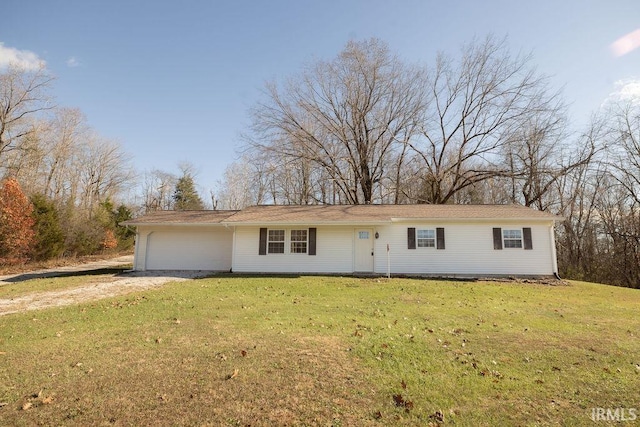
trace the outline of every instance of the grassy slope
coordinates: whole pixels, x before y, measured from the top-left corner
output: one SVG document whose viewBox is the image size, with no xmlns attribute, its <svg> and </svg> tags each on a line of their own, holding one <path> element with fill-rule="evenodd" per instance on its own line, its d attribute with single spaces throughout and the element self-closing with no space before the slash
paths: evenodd
<svg viewBox="0 0 640 427">
<path fill-rule="evenodd" d="M 532 284 L 365 279 L 329 277 L 271 278 L 221 277 L 167 285 L 161 289 L 83 305 L 0 317 L 0 405 L 0 424 L 98 424 L 111 425 L 152 424 L 269 425 L 276 424 L 331 425 L 423 425 L 436 422 L 442 413 L 445 424 L 466 425 L 589 425 L 592 407 L 640 408 L 640 291 L 583 283 L 555 287 Z"/>
</svg>

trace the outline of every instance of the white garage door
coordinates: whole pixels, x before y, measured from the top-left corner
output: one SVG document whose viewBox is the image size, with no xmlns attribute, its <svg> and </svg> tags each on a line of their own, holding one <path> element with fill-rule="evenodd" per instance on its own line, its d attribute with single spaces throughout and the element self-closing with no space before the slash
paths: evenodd
<svg viewBox="0 0 640 427">
<path fill-rule="evenodd" d="M 225 230 L 213 231 L 191 230 L 180 231 L 154 231 L 148 235 L 146 267 L 147 270 L 230 270 L 232 263 L 232 232 Z"/>
</svg>

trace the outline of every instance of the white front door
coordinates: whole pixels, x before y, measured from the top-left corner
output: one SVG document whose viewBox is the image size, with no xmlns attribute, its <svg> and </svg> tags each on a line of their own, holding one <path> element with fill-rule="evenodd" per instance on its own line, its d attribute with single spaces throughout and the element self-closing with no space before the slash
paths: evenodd
<svg viewBox="0 0 640 427">
<path fill-rule="evenodd" d="M 372 229 L 355 229 L 355 264 L 354 268 L 356 272 L 373 272 L 374 264 L 374 249 L 373 240 L 374 238 Z"/>
</svg>

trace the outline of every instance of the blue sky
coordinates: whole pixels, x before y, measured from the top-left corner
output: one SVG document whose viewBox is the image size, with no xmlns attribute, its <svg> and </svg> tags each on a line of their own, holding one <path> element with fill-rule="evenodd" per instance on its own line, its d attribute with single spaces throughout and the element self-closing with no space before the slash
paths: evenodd
<svg viewBox="0 0 640 427">
<path fill-rule="evenodd" d="M 58 105 L 82 109 L 91 125 L 102 136 L 119 141 L 139 173 L 155 168 L 178 173 L 178 162 L 189 161 L 196 167 L 200 190 L 206 194 L 222 176 L 226 166 L 236 159 L 240 144 L 239 135 L 248 126 L 248 109 L 259 100 L 265 82 L 297 74 L 305 63 L 335 57 L 350 39 L 361 40 L 376 36 L 388 43 L 390 49 L 408 62 L 431 64 L 439 50 L 455 55 L 463 43 L 491 33 L 498 37 L 507 36 L 512 52 L 532 52 L 539 71 L 552 76 L 553 86 L 562 89 L 577 129 L 583 125 L 608 96 L 626 84 L 625 90 L 640 90 L 640 48 L 617 57 L 610 46 L 618 39 L 640 28 L 640 0 L 435 1 L 307 1 L 301 0 L 239 1 L 3 0 L 0 15 L 0 59 L 18 51 L 46 61 L 47 67 L 57 78 L 53 91 Z"/>
</svg>

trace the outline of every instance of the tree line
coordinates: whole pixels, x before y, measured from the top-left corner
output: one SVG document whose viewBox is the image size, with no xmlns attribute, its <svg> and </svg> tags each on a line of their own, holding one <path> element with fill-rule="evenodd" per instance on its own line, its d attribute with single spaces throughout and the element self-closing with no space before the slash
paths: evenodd
<svg viewBox="0 0 640 427">
<path fill-rule="evenodd" d="M 11 67 L 0 73 L 0 264 L 129 248 L 133 242 L 132 231 L 117 225 L 137 214 L 168 209 L 239 209 L 252 204 L 485 203 L 517 203 L 565 217 L 556 227 L 560 275 L 572 278 L 640 288 L 640 103 L 631 99 L 612 99 L 594 113 L 584 129 L 574 129 L 562 94 L 553 88 L 548 77 L 536 71 L 531 55 L 512 54 L 505 41 L 489 37 L 466 44 L 457 54 L 439 53 L 431 64 L 413 64 L 399 58 L 381 40 L 350 41 L 335 58 L 308 63 L 299 73 L 265 85 L 263 98 L 250 111 L 251 125 L 243 134 L 239 160 L 230 164 L 206 203 L 196 189 L 195 172 L 190 164 L 179 165 L 180 175 L 160 170 L 141 173 L 134 171 L 120 145 L 95 133 L 79 110 L 55 106 L 49 93 L 54 80 L 44 68 L 29 70 Z M 126 196 L 134 187 L 136 199 Z"/>
<path fill-rule="evenodd" d="M 640 288 L 640 102 L 627 99 L 610 100 L 605 107 L 594 113 L 584 130 L 573 129 L 562 94 L 552 88 L 548 77 L 537 72 L 530 55 L 510 53 L 505 41 L 490 37 L 466 44 L 457 55 L 440 53 L 429 66 L 404 62 L 380 40 L 352 41 L 334 59 L 307 64 L 300 73 L 265 85 L 263 100 L 250 111 L 251 127 L 244 135 L 240 160 L 228 166 L 216 195 L 218 208 L 238 209 L 251 204 L 284 204 L 455 203 L 494 204 L 517 203 L 565 217 L 556 229 L 560 274 L 566 277 Z"/>
<path fill-rule="evenodd" d="M 192 168 L 185 164 L 181 178 L 155 171 L 145 175 L 171 177 L 172 190 L 169 201 L 146 194 L 145 202 L 140 206 L 126 194 L 136 187 L 139 176 L 130 163 L 127 155 L 118 142 L 102 137 L 89 126 L 83 113 L 78 109 L 57 106 L 51 94 L 54 78 L 42 64 L 34 69 L 12 65 L 0 71 L 0 266 L 19 264 L 31 260 L 45 260 L 66 256 L 80 256 L 112 251 L 130 251 L 134 242 L 134 231 L 119 224 L 139 213 L 159 209 L 204 209 L 204 204 L 196 191 Z"/>
<path fill-rule="evenodd" d="M 133 245 L 133 233 L 117 224 L 132 217 L 131 209 L 124 204 L 114 205 L 123 189 L 129 185 L 134 173 L 120 145 L 99 135 L 87 125 L 86 119 L 80 110 L 56 106 L 50 93 L 54 79 L 43 66 L 32 69 L 16 66 L 10 66 L 0 73 L 0 265 L 10 265 L 32 260 L 45 260 L 65 255 L 76 256 L 88 255 L 106 250 L 127 249 Z"/>
</svg>

